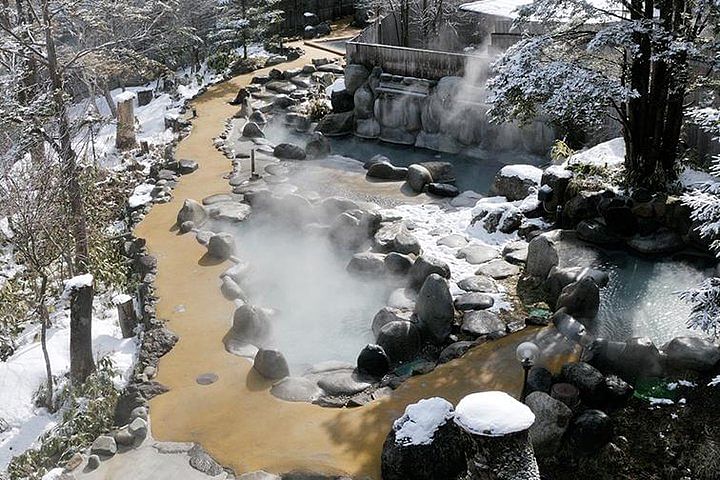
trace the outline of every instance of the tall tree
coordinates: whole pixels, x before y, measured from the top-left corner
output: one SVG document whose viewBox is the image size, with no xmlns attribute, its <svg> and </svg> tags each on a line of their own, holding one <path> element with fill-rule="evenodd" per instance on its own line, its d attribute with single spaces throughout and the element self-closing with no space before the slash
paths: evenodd
<svg viewBox="0 0 720 480">
<path fill-rule="evenodd" d="M 608 114 L 620 123 L 627 148 L 625 165 L 628 183 L 662 190 L 675 178 L 686 97 L 695 88 L 697 80 L 716 74 L 719 66 L 717 29 L 720 22 L 720 4 L 715 0 L 537 0 L 520 9 L 516 25 L 524 34 L 523 38 L 506 52 L 495 65 L 497 75 L 489 82 L 491 114 L 496 120 L 527 120 L 540 115 L 559 125 L 589 130 L 601 125 Z"/>
<path fill-rule="evenodd" d="M 218 20 L 216 29 L 211 38 L 217 50 L 228 51 L 241 48 L 243 52 L 243 58 L 248 59 L 248 47 L 253 43 L 261 43 L 275 39 L 280 35 L 280 30 L 283 19 L 283 12 L 279 8 L 280 0 L 220 0 L 218 11 Z"/>
</svg>

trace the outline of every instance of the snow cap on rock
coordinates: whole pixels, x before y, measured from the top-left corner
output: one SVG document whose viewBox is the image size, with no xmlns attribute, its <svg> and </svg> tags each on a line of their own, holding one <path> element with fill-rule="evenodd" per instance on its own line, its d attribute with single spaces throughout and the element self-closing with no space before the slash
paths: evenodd
<svg viewBox="0 0 720 480">
<path fill-rule="evenodd" d="M 498 437 L 526 430 L 534 423 L 535 417 L 530 408 L 515 399 L 506 393 L 498 391 L 490 391 L 471 394 L 464 397 L 458 404 L 455 415 L 455 423 L 468 432 L 475 435 Z"/>
<path fill-rule="evenodd" d="M 439 397 L 432 397 L 407 406 L 403 416 L 396 420 L 393 425 L 395 432 L 395 443 L 402 445 L 427 445 L 431 443 L 437 429 L 453 417 L 453 407 L 451 403 L 444 399 Z"/>
<path fill-rule="evenodd" d="M 88 274 L 79 275 L 72 278 L 64 281 L 64 291 L 62 295 L 64 299 L 70 298 L 72 291 L 88 286 L 92 286 L 94 278 L 93 275 L 88 273 Z"/>
</svg>

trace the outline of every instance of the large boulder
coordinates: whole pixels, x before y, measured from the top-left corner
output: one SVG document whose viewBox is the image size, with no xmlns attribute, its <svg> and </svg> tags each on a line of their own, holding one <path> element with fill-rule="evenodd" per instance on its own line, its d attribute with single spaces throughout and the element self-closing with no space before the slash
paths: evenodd
<svg viewBox="0 0 720 480">
<path fill-rule="evenodd" d="M 429 170 L 423 166 L 418 164 L 413 164 L 408 167 L 407 176 L 407 184 L 415 193 L 422 193 L 427 185 L 433 182 L 432 176 Z"/>
<path fill-rule="evenodd" d="M 310 137 L 306 145 L 305 151 L 307 156 L 311 158 L 323 158 L 330 155 L 332 148 L 329 140 L 321 132 L 313 132 Z"/>
<path fill-rule="evenodd" d="M 542 392 L 533 392 L 527 396 L 525 403 L 535 415 L 535 421 L 529 431 L 530 440 L 537 456 L 546 457 L 554 455 L 561 445 L 563 437 L 568 428 L 572 415 L 572 410 L 563 403 Z"/>
<path fill-rule="evenodd" d="M 663 350 L 667 357 L 667 364 L 669 368 L 677 371 L 688 370 L 698 371 L 704 373 L 713 371 L 718 365 L 720 361 L 720 348 L 708 340 L 696 337 L 676 337 L 664 346 Z"/>
<path fill-rule="evenodd" d="M 542 170 L 536 167 L 529 165 L 509 165 L 504 167 L 499 171 L 494 180 L 491 191 L 497 195 L 506 197 L 509 201 L 521 200 L 525 198 L 530 194 L 531 190 L 538 188 L 540 184 L 542 176 Z"/>
<path fill-rule="evenodd" d="M 264 138 L 265 136 L 263 132 L 258 125 L 258 124 L 252 121 L 248 121 L 245 125 L 242 132 L 242 136 L 248 138 Z"/>
<path fill-rule="evenodd" d="M 564 203 L 567 188 L 573 176 L 572 172 L 558 165 L 554 165 L 547 168 L 542 175 L 540 184 L 549 186 L 552 190 L 552 194 L 549 200 L 544 201 L 544 205 L 547 211 L 551 212 L 555 212 L 556 208 Z"/>
<path fill-rule="evenodd" d="M 642 254 L 649 255 L 655 255 L 672 253 L 682 249 L 685 245 L 685 243 L 680 235 L 676 232 L 665 228 L 662 228 L 651 234 L 643 236 L 638 234 L 628 240 L 627 245 L 632 249 Z"/>
<path fill-rule="evenodd" d="M 564 267 L 593 267 L 600 263 L 600 252 L 578 240 L 577 235 L 574 231 L 566 230 L 554 230 L 538 235 L 532 239 L 528 245 L 526 267 L 526 274 L 545 280 L 553 266 Z"/>
<path fill-rule="evenodd" d="M 253 368 L 265 378 L 271 380 L 278 380 L 288 376 L 289 374 L 289 368 L 286 360 L 281 352 L 277 350 L 265 349 L 261 348 L 257 353 L 254 359 Z"/>
<path fill-rule="evenodd" d="M 354 98 L 353 94 L 349 92 L 345 89 L 341 90 L 333 90 L 331 94 L 331 103 L 332 109 L 334 113 L 338 113 L 353 112 L 354 108 Z"/>
<path fill-rule="evenodd" d="M 565 308 L 567 314 L 582 319 L 594 319 L 597 315 L 600 303 L 600 293 L 598 285 L 593 278 L 589 276 L 585 276 L 579 280 L 563 288 L 556 304 L 557 309 Z"/>
<path fill-rule="evenodd" d="M 357 363 L 358 369 L 361 373 L 365 373 L 377 377 L 381 377 L 389 371 L 390 365 L 390 360 L 382 347 L 378 345 L 370 344 L 365 346 L 358 356 Z"/>
<path fill-rule="evenodd" d="M 382 327 L 391 322 L 396 321 L 410 321 L 413 314 L 410 310 L 401 310 L 397 308 L 389 307 L 383 307 L 375 316 L 372 323 L 372 330 L 375 338 L 378 338 Z"/>
<path fill-rule="evenodd" d="M 613 427 L 611 418 L 606 414 L 599 410 L 586 410 L 580 414 L 573 420 L 570 431 L 570 440 L 572 445 L 578 450 L 583 453 L 590 454 L 598 452 L 609 443 L 613 435 Z"/>
<path fill-rule="evenodd" d="M 456 179 L 453 164 L 449 162 L 438 161 L 420 162 L 421 166 L 428 170 L 431 176 L 432 182 L 439 183 L 453 183 Z"/>
<path fill-rule="evenodd" d="M 246 303 L 236 309 L 233 316 L 233 325 L 231 331 L 231 336 L 235 339 L 256 345 L 261 346 L 266 342 L 270 335 L 271 331 L 271 323 L 267 314 L 263 309 L 255 307 Z"/>
<path fill-rule="evenodd" d="M 386 324 L 381 328 L 377 338 L 377 343 L 385 351 L 392 364 L 402 363 L 413 360 L 419 353 L 421 345 L 421 338 L 420 333 L 416 325 L 409 321 L 393 321 Z"/>
<path fill-rule="evenodd" d="M 396 252 L 390 252 L 385 258 L 385 266 L 388 272 L 392 274 L 403 275 L 408 273 L 414 262 L 414 258 L 410 255 L 403 254 Z"/>
<path fill-rule="evenodd" d="M 275 157 L 282 159 L 293 160 L 304 160 L 306 157 L 306 153 L 304 149 L 300 146 L 288 143 L 282 143 L 276 146 L 273 153 Z"/>
<path fill-rule="evenodd" d="M 408 169 L 404 167 L 397 167 L 388 162 L 377 162 L 370 165 L 367 172 L 367 177 L 385 180 L 396 181 L 401 181 L 406 179 L 408 174 Z"/>
<path fill-rule="evenodd" d="M 498 289 L 496 283 L 489 277 L 481 275 L 475 275 L 461 280 L 457 284 L 460 289 L 468 292 L 491 293 L 497 293 Z"/>
<path fill-rule="evenodd" d="M 186 199 L 184 202 L 182 207 L 177 216 L 177 225 L 181 225 L 186 222 L 192 222 L 195 227 L 200 227 L 205 221 L 208 215 L 203 205 L 196 201 L 191 199 Z"/>
<path fill-rule="evenodd" d="M 384 255 L 372 252 L 361 252 L 363 253 L 354 254 L 347 267 L 347 271 L 354 274 L 361 275 L 366 275 L 374 277 L 379 277 L 385 275 L 385 270 Z"/>
<path fill-rule="evenodd" d="M 374 118 L 374 104 L 375 98 L 372 91 L 368 85 L 363 85 L 354 92 L 355 115 L 357 120 L 366 120 Z M 378 128 L 379 130 L 379 123 Z"/>
<path fill-rule="evenodd" d="M 625 341 L 625 346 L 619 359 L 619 365 L 623 370 L 623 372 L 618 372 L 622 377 L 632 381 L 639 378 L 652 378 L 662 376 L 664 372 L 663 365 L 663 360 L 659 351 L 652 341 L 652 340 L 646 337 L 635 337 Z"/>
<path fill-rule="evenodd" d="M 484 310 L 466 311 L 463 316 L 463 322 L 461 328 L 462 332 L 472 337 L 482 337 L 492 335 L 497 337 L 502 336 L 506 333 L 507 328 L 505 322 L 492 312 Z"/>
<path fill-rule="evenodd" d="M 386 480 L 431 480 L 454 479 L 466 470 L 466 459 L 467 443 L 462 432 L 453 422 L 453 406 L 444 399 L 434 397 L 408 406 L 403 416 L 396 420 L 384 443 L 381 460 L 382 478 Z"/>
<path fill-rule="evenodd" d="M 545 284 L 548 292 L 550 303 L 555 303 L 565 287 L 578 281 L 585 277 L 589 277 L 593 279 L 599 288 L 606 286 L 609 281 L 609 277 L 607 273 L 599 270 L 583 267 L 559 267 L 555 266 L 550 271 Z"/>
<path fill-rule="evenodd" d="M 312 402 L 319 398 L 322 393 L 316 382 L 304 377 L 285 377 L 273 385 L 271 389 L 271 394 L 283 400 L 294 402 Z"/>
<path fill-rule="evenodd" d="M 609 229 L 606 224 L 594 219 L 590 219 L 588 220 L 584 220 L 578 223 L 576 230 L 579 238 L 586 241 L 600 245 L 615 245 L 621 242 L 621 238 Z"/>
<path fill-rule="evenodd" d="M 316 131 L 321 133 L 327 137 L 340 136 L 351 134 L 353 130 L 354 113 L 351 111 L 343 113 L 337 113 L 329 114 L 322 118 L 316 127 Z"/>
<path fill-rule="evenodd" d="M 371 385 L 366 377 L 351 369 L 340 369 L 325 373 L 318 382 L 318 386 L 324 390 L 328 394 L 334 396 L 351 396 L 369 388 Z"/>
<path fill-rule="evenodd" d="M 353 94 L 363 85 L 368 78 L 370 74 L 369 70 L 365 66 L 357 64 L 350 64 L 345 67 L 344 76 L 345 87 L 348 93 Z"/>
<path fill-rule="evenodd" d="M 234 237 L 228 233 L 221 232 L 214 235 L 209 239 L 207 246 L 208 255 L 216 259 L 223 261 L 229 259 L 234 254 L 235 246 Z"/>
<path fill-rule="evenodd" d="M 426 278 L 433 274 L 437 274 L 442 277 L 447 279 L 451 278 L 451 274 L 449 266 L 441 260 L 427 255 L 421 255 L 414 263 L 409 272 L 410 287 L 417 288 L 422 286 Z"/>
<path fill-rule="evenodd" d="M 590 364 L 583 362 L 574 362 L 563 365 L 561 369 L 560 377 L 562 381 L 573 385 L 578 388 L 582 399 L 588 403 L 592 403 L 592 399 L 600 393 L 604 380 L 602 373 Z"/>
<path fill-rule="evenodd" d="M 421 329 L 426 337 L 433 343 L 438 345 L 442 345 L 450 334 L 451 328 L 454 318 L 453 298 L 450 292 L 448 283 L 446 279 L 437 274 L 431 274 L 424 282 L 419 292 L 415 310 L 418 318 Z"/>
</svg>

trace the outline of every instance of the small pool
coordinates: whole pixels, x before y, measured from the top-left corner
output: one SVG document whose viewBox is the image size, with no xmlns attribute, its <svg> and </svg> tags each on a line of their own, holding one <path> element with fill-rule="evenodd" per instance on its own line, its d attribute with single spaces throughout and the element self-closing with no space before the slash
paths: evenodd
<svg viewBox="0 0 720 480">
<path fill-rule="evenodd" d="M 675 259 L 652 259 L 639 257 L 625 252 L 614 251 L 607 254 L 609 259 L 603 266 L 610 276 L 610 281 L 607 287 L 601 289 L 601 304 L 599 313 L 595 321 L 588 330 L 596 336 L 621 341 L 634 337 L 650 337 L 658 347 L 677 336 L 702 336 L 702 331 L 690 330 L 686 324 L 691 310 L 690 305 L 678 297 L 681 291 L 695 286 L 712 274 L 712 266 L 702 261 L 695 261 Z"/>
</svg>

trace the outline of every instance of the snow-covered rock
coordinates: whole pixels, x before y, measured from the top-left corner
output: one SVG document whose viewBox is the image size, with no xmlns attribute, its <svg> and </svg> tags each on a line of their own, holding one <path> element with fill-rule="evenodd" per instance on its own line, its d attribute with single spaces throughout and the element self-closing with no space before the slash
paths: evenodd
<svg viewBox="0 0 720 480">
<path fill-rule="evenodd" d="M 533 424 L 535 417 L 531 410 L 525 405 L 504 392 L 495 391 L 470 394 L 463 398 L 457 405 L 455 417 L 455 423 L 471 434 L 485 436 L 498 437 L 526 430 Z"/>
<path fill-rule="evenodd" d="M 619 137 L 599 144 L 581 152 L 577 153 L 568 159 L 565 165 L 581 164 L 602 167 L 616 167 L 624 164 L 626 149 L 623 137 Z"/>
<path fill-rule="evenodd" d="M 423 445 L 430 444 L 437 429 L 453 417 L 454 411 L 453 405 L 445 399 L 438 397 L 434 397 L 421 400 L 417 403 L 407 406 L 403 416 L 396 420 L 393 425 L 395 432 L 395 442 L 402 445 Z"/>
</svg>

